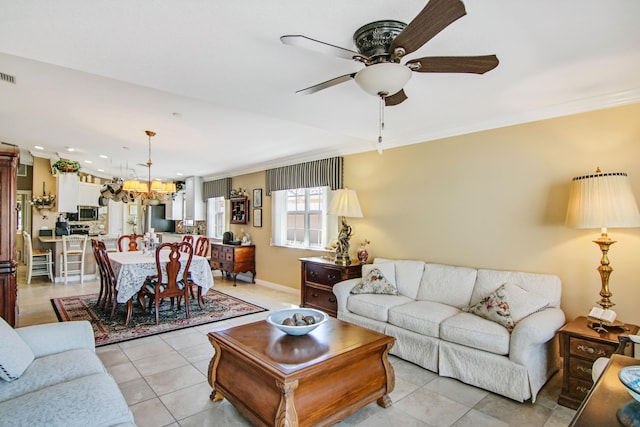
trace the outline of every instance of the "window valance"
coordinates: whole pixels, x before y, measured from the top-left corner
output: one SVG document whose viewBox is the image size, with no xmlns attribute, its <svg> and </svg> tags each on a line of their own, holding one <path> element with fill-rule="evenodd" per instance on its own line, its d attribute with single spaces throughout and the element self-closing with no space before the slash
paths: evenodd
<svg viewBox="0 0 640 427">
<path fill-rule="evenodd" d="M 203 197 L 205 201 L 210 198 L 219 197 L 224 197 L 225 199 L 229 199 L 232 186 L 232 178 L 217 179 L 219 180 L 208 181 L 203 183 Z"/>
<path fill-rule="evenodd" d="M 334 157 L 325 159 L 276 168 L 266 170 L 266 195 L 270 196 L 273 191 L 301 188 L 307 188 L 328 186 L 335 190 L 343 187 L 343 157 Z"/>
</svg>

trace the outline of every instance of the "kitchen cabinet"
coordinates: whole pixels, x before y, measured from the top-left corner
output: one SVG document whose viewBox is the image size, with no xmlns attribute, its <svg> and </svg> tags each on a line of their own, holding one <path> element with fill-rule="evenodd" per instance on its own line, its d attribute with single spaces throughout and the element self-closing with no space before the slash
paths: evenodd
<svg viewBox="0 0 640 427">
<path fill-rule="evenodd" d="M 56 208 L 57 212 L 63 212 L 76 213 L 77 211 L 79 191 L 80 184 L 78 175 L 75 173 L 58 173 L 56 181 Z"/>
<path fill-rule="evenodd" d="M 337 301 L 332 289 L 336 283 L 349 279 L 361 277 L 362 271 L 362 264 L 353 264 L 346 266 L 336 264 L 332 261 L 317 257 L 311 257 L 309 258 L 301 258 L 301 306 L 313 308 L 321 310 L 334 317 L 337 317 Z"/>
<path fill-rule="evenodd" d="M 101 185 L 83 182 L 80 182 L 79 185 L 78 196 L 78 200 L 77 205 L 84 206 L 88 206 L 99 207 L 99 199 L 100 195 Z"/>
<path fill-rule="evenodd" d="M 15 257 L 15 244 L 17 224 L 16 202 L 17 192 L 17 173 L 19 152 L 17 148 L 3 146 L 0 150 L 0 275 L 0 316 L 4 318 L 7 323 L 15 327 L 18 319 L 17 290 L 17 272 L 18 262 Z"/>
<path fill-rule="evenodd" d="M 236 286 L 236 279 L 238 273 L 252 272 L 252 283 L 255 283 L 256 270 L 255 267 L 255 245 L 232 245 L 213 243 L 211 245 L 211 257 L 210 262 L 211 268 L 220 270 L 224 273 L 233 274 L 234 286 Z"/>
<path fill-rule="evenodd" d="M 230 199 L 231 207 L 231 215 L 230 224 L 248 224 L 248 214 L 249 210 L 248 205 L 248 197 L 238 197 Z"/>
<path fill-rule="evenodd" d="M 165 219 L 170 220 L 184 220 L 185 196 L 184 190 L 179 192 L 175 193 L 174 198 L 170 199 L 165 202 L 166 207 L 165 214 Z"/>
<path fill-rule="evenodd" d="M 185 206 L 184 219 L 197 221 L 206 219 L 206 213 L 205 204 L 203 198 L 203 177 L 189 177 L 185 179 Z"/>
</svg>

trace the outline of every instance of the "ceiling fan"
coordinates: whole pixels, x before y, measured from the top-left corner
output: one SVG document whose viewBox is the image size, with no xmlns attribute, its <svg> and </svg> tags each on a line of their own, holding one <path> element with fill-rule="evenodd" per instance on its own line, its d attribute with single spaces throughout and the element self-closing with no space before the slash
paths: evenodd
<svg viewBox="0 0 640 427">
<path fill-rule="evenodd" d="M 466 14 L 464 4 L 459 0 L 429 0 L 425 7 L 408 25 L 400 21 L 390 20 L 376 21 L 363 26 L 356 31 L 353 37 L 357 51 L 337 46 L 302 35 L 285 35 L 280 38 L 284 44 L 307 48 L 363 63 L 365 67 L 360 71 L 340 76 L 298 91 L 299 94 L 310 94 L 353 79 L 366 92 L 381 98 L 386 106 L 398 105 L 408 98 L 403 88 L 410 78 L 412 72 L 427 73 L 466 73 L 483 74 L 495 68 L 500 63 L 496 55 L 468 56 L 439 56 L 425 57 L 409 60 L 404 65 L 400 63 L 404 56 L 416 51 L 449 25 Z"/>
</svg>

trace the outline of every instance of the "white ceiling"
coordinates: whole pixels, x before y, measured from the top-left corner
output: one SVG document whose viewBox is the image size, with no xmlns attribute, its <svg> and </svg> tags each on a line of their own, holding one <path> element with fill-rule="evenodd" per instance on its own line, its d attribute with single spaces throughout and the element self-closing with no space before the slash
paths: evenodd
<svg viewBox="0 0 640 427">
<path fill-rule="evenodd" d="M 276 0 L 207 1 L 203 0 L 0 0 L 0 72 L 16 77 L 16 84 L 0 82 L 0 140 L 20 146 L 27 153 L 41 144 L 44 156 L 58 155 L 83 162 L 83 170 L 103 177 L 136 175 L 145 178 L 147 169 L 136 165 L 148 161 L 146 128 L 158 133 L 152 141 L 152 177 L 178 179 L 177 173 L 215 178 L 251 172 L 285 164 L 376 149 L 378 132 L 378 100 L 362 91 L 351 81 L 311 95 L 295 95 L 295 91 L 362 68 L 362 64 L 282 44 L 278 38 L 285 34 L 300 34 L 354 50 L 352 35 L 357 28 L 374 20 L 393 19 L 410 22 L 426 4 L 426 0 Z M 403 104 L 385 109 L 384 149 L 524 122 L 640 101 L 640 0 L 466 0 L 467 14 L 406 59 L 435 55 L 498 55 L 501 65 L 485 75 L 459 74 L 415 74 L 404 88 L 409 97 Z M 68 154 L 67 146 L 78 150 Z"/>
</svg>

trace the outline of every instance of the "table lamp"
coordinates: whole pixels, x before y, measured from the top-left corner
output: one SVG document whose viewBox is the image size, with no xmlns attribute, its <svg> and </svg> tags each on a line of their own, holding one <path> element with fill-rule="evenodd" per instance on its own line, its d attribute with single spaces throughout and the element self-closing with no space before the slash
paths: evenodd
<svg viewBox="0 0 640 427">
<path fill-rule="evenodd" d="M 613 269 L 609 266 L 608 253 L 609 248 L 615 241 L 610 239 L 607 233 L 608 227 L 623 228 L 640 227 L 640 214 L 626 173 L 602 173 L 598 167 L 595 174 L 576 177 L 572 178 L 566 221 L 567 225 L 577 228 L 601 228 L 601 236 L 593 242 L 599 246 L 602 253 L 600 265 L 597 269 L 600 273 L 602 285 L 600 293 L 601 300 L 597 302 L 604 310 L 608 309 L 615 305 L 611 300 L 612 293 L 609 288 L 609 277 Z"/>
<path fill-rule="evenodd" d="M 350 189 L 338 189 L 335 193 L 327 213 L 331 215 L 341 216 L 341 228 L 338 237 L 338 241 L 336 251 L 335 263 L 342 265 L 350 265 L 351 261 L 349 255 L 349 241 L 351 237 L 352 231 L 351 227 L 346 223 L 346 217 L 355 217 L 359 218 L 363 217 L 356 192 Z"/>
</svg>

